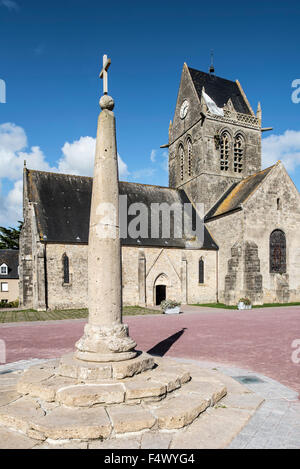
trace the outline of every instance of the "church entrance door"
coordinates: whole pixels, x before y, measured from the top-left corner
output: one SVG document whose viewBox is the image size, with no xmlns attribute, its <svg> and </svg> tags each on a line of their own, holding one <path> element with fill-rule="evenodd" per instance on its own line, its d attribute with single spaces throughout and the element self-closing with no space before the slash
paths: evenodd
<svg viewBox="0 0 300 469">
<path fill-rule="evenodd" d="M 166 298 L 166 285 L 157 285 L 156 288 L 156 305 L 160 305 L 162 301 L 164 301 Z"/>
</svg>

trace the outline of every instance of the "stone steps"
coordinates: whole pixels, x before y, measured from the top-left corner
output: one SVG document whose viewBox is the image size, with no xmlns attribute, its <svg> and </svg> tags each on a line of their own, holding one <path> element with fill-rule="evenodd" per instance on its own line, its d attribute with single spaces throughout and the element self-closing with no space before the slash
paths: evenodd
<svg viewBox="0 0 300 469">
<path fill-rule="evenodd" d="M 58 374 L 58 369 L 53 366 L 44 366 L 31 367 L 31 369 L 27 370 L 17 384 L 17 390 L 21 395 L 25 395 L 48 402 L 56 402 L 69 407 L 90 407 L 94 405 L 105 405 L 125 403 L 130 404 L 153 401 L 159 401 L 167 397 L 168 394 L 180 388 L 191 379 L 189 371 L 176 366 L 169 368 L 161 366 L 130 378 L 115 380 L 110 379 L 90 381 L 83 382 L 83 380 L 61 376 Z"/>
<path fill-rule="evenodd" d="M 28 436 L 41 441 L 48 438 L 53 440 L 68 439 L 106 439 L 114 435 L 126 433 L 139 432 L 143 430 L 172 430 L 179 429 L 191 424 L 202 413 L 221 399 L 226 393 L 226 389 L 223 384 L 216 380 L 209 382 L 192 380 L 168 394 L 166 398 L 159 402 L 150 402 L 146 400 L 144 402 L 131 404 L 123 402 L 112 405 L 94 405 L 90 407 L 68 407 L 57 402 L 46 405 L 46 403 L 31 397 L 22 397 L 10 404 L 0 407 L 0 424 L 22 432 Z M 112 400 L 120 400 L 122 395 L 120 391 L 122 386 L 126 387 L 126 381 L 123 385 L 106 385 L 108 388 L 107 393 L 115 396 Z M 146 397 L 145 387 L 138 387 L 138 379 L 134 387 L 130 380 L 127 384 L 136 400 L 137 395 Z M 147 393 L 152 388 L 151 394 L 166 391 L 167 385 L 157 383 L 155 388 L 152 383 L 147 389 Z M 76 394 L 76 399 L 86 399 L 86 390 L 90 388 L 93 396 L 98 395 L 94 389 L 94 385 L 76 387 L 85 389 L 82 394 Z M 188 379 L 185 370 L 181 374 L 182 379 Z M 63 396 L 64 390 L 60 390 L 57 395 Z M 68 399 L 71 399 L 71 394 L 67 393 Z M 110 387 L 115 386 L 116 390 Z"/>
<path fill-rule="evenodd" d="M 154 361 L 153 357 L 141 355 L 138 360 L 133 361 L 130 370 L 127 363 L 122 363 L 122 378 L 97 379 L 94 383 L 89 373 L 87 379 L 61 376 L 61 364 L 53 363 L 33 367 L 25 372 L 17 384 L 17 392 L 2 397 L 0 404 L 0 424 L 21 432 L 29 437 L 37 440 L 84 439 L 106 439 L 119 435 L 147 430 L 176 430 L 192 424 L 208 407 L 213 406 L 226 395 L 226 387 L 213 372 L 206 372 L 195 366 L 180 364 L 171 360 L 159 359 Z M 94 364 L 87 363 L 82 366 L 86 369 L 94 369 Z M 142 363 L 146 368 L 141 374 L 139 370 Z M 128 377 L 132 371 L 137 372 L 132 377 Z M 150 364 L 152 369 L 146 369 Z"/>
</svg>

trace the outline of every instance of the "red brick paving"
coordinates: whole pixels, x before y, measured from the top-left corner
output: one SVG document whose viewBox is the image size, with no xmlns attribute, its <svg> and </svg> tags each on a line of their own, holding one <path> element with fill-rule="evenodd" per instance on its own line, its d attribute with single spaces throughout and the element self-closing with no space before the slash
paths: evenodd
<svg viewBox="0 0 300 469">
<path fill-rule="evenodd" d="M 139 349 L 147 351 L 162 341 L 160 348 L 169 356 L 216 362 L 245 368 L 262 373 L 298 391 L 300 390 L 300 364 L 293 364 L 291 357 L 293 350 L 290 346 L 295 339 L 300 339 L 300 307 L 291 307 L 256 309 L 248 311 L 224 310 L 185 307 L 186 311 L 194 311 L 177 316 L 149 316 L 127 317 L 125 322 L 130 325 L 130 335 L 137 341 Z M 33 358 L 49 358 L 58 357 L 72 350 L 75 342 L 82 335 L 84 322 L 80 320 L 59 322 L 16 324 L 10 324 L 0 325 L 0 339 L 5 340 L 7 351 L 7 362 L 11 362 Z M 183 330 L 183 334 L 178 334 L 172 340 L 171 336 Z"/>
</svg>

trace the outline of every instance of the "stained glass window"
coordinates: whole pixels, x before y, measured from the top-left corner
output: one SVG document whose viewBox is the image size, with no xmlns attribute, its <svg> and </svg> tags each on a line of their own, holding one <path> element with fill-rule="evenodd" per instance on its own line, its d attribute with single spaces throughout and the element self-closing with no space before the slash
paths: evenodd
<svg viewBox="0 0 300 469">
<path fill-rule="evenodd" d="M 280 230 L 276 230 L 271 233 L 270 238 L 270 273 L 286 273 L 286 240 L 285 233 Z"/>
</svg>

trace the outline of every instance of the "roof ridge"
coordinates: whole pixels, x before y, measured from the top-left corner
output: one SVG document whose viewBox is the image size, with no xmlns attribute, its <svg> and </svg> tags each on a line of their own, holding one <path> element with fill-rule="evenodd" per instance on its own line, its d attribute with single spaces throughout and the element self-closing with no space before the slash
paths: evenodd
<svg viewBox="0 0 300 469">
<path fill-rule="evenodd" d="M 277 166 L 279 162 L 276 162 L 275 164 L 268 167 L 262 170 L 256 172 L 250 175 L 245 178 L 241 179 L 239 183 L 238 181 L 238 185 L 243 182 L 245 182 L 253 177 L 254 177 L 260 174 L 270 170 L 276 166 Z"/>
<path fill-rule="evenodd" d="M 93 180 L 93 176 L 84 176 L 72 174 L 55 172 L 49 171 L 35 170 L 29 169 L 27 168 L 28 173 L 38 173 L 62 176 L 71 177 L 84 178 Z M 158 188 L 171 190 L 178 191 L 178 189 L 173 188 L 165 186 L 151 184 L 147 184 L 129 181 L 120 181 L 122 180 L 118 181 L 122 183 L 132 184 L 150 187 L 156 187 Z"/>
<path fill-rule="evenodd" d="M 30 173 L 39 173 L 63 176 L 77 177 L 80 178 L 93 179 L 93 177 L 89 176 L 85 176 L 73 174 L 56 172 L 52 171 L 47 171 L 30 169 L 26 168 L 27 172 Z"/>
<path fill-rule="evenodd" d="M 224 80 L 234 84 L 236 84 L 236 81 L 235 80 L 231 80 L 227 78 L 222 77 L 214 74 L 215 75 L 211 75 L 210 73 L 205 72 L 201 70 L 196 69 L 192 67 L 190 67 L 187 65 L 189 69 L 190 70 L 194 70 L 194 71 L 202 73 L 208 76 L 212 76 L 216 78 Z"/>
</svg>

